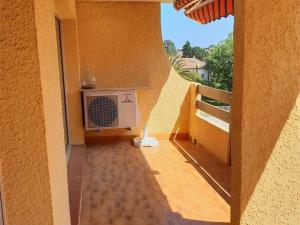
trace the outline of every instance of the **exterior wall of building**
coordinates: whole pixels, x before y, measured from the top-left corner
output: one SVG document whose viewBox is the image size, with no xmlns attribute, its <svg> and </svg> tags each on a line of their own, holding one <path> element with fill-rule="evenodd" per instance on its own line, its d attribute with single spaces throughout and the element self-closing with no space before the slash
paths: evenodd
<svg viewBox="0 0 300 225">
<path fill-rule="evenodd" d="M 197 142 L 198 144 L 202 146 L 219 159 L 226 164 L 228 163 L 228 138 L 229 136 L 227 132 L 204 120 L 196 115 L 196 108 L 197 88 L 197 84 L 192 84 L 190 88 L 190 111 L 189 109 L 190 114 L 189 119 L 190 119 L 189 124 L 189 134 L 193 142 Z"/>
<path fill-rule="evenodd" d="M 54 1 L 32 0 L 26 1 L 1 1 L 1 20 L 1 58 L 0 99 L 1 103 L 0 112 L 1 116 L 0 147 L 0 161 L 2 161 L 2 174 L 3 198 L 6 224 L 21 225 L 27 224 L 36 225 L 70 224 L 66 172 L 66 159 L 64 146 L 61 103 L 54 18 Z"/>
<path fill-rule="evenodd" d="M 69 201 L 68 197 L 67 174 L 66 153 L 65 149 L 63 119 L 61 96 L 61 92 L 58 61 L 57 40 L 54 16 L 55 14 L 59 16 L 59 12 L 55 12 L 55 6 L 53 1 L 35 0 L 35 19 L 37 35 L 38 52 L 40 73 L 41 78 L 43 101 L 42 99 L 43 106 L 45 129 L 47 149 L 48 166 L 49 170 L 51 198 L 53 218 L 53 223 L 58 225 L 63 224 L 70 225 Z"/>
<path fill-rule="evenodd" d="M 97 88 L 104 88 L 137 87 L 138 101 L 138 105 L 140 117 L 140 122 L 138 127 L 131 131 L 125 129 L 119 130 L 104 130 L 100 132 L 101 136 L 138 135 L 141 133 L 143 127 L 147 122 L 149 129 L 149 133 L 158 135 L 167 136 L 172 133 L 188 133 L 189 113 L 189 83 L 180 77 L 175 71 L 171 69 L 167 56 L 163 47 L 160 26 L 160 3 L 108 2 L 78 2 L 77 9 L 78 34 L 80 58 L 80 65 L 81 79 L 90 73 L 97 77 Z M 93 132 L 87 132 L 85 136 L 97 136 L 100 133 Z"/>
<path fill-rule="evenodd" d="M 232 224 L 283 224 L 294 225 L 298 223 L 300 218 L 299 198 L 300 194 L 300 136 L 299 58 L 300 58 L 298 35 L 299 29 L 299 14 L 296 0 L 282 2 L 264 1 L 259 4 L 253 0 L 236 3 L 234 86 L 232 134 L 233 135 Z M 1 174 L 5 219 L 7 224 L 20 225 L 26 224 L 35 225 L 70 225 L 68 200 L 62 115 L 54 18 L 55 13 L 62 18 L 73 18 L 72 9 L 66 14 L 51 1 L 37 0 L 17 1 L 1 1 L 1 45 L 0 112 L 1 116 L 0 147 Z M 162 45 L 160 26 L 159 3 L 87 3 L 79 2 L 77 8 L 78 18 L 81 74 L 94 73 L 98 80 L 98 87 L 146 87 L 138 90 L 141 125 L 134 131 L 106 131 L 101 135 L 119 135 L 140 134 L 141 129 L 147 121 L 151 133 L 162 134 L 190 132 L 192 136 L 201 134 L 200 130 L 192 129 L 192 124 L 201 129 L 207 125 L 190 113 L 192 95 L 188 92 L 190 84 L 179 77 L 170 67 Z M 78 108 L 78 69 L 75 64 L 67 68 L 75 78 L 70 86 L 74 88 L 77 97 L 72 107 Z M 75 44 L 74 31 L 74 21 L 65 22 L 66 39 Z M 215 139 L 225 144 L 226 136 L 220 133 Z M 66 52 L 77 51 L 68 46 Z M 80 123 L 77 116 L 74 123 Z M 205 141 L 205 137 L 198 137 Z"/>
<path fill-rule="evenodd" d="M 76 20 L 71 20 L 67 19 L 62 21 L 63 50 L 64 66 L 64 71 L 65 79 L 67 104 L 68 118 L 69 132 L 70 144 L 77 145 L 84 144 L 84 133 L 82 117 L 81 103 L 80 82 L 79 59 L 78 45 L 77 38 L 77 29 Z"/>
<path fill-rule="evenodd" d="M 75 19 L 76 17 L 76 12 L 75 5 L 76 0 L 54 0 L 55 4 L 55 12 L 60 18 L 61 19 Z"/>
<path fill-rule="evenodd" d="M 233 167 L 232 192 L 233 196 L 232 207 L 232 224 L 263 225 L 278 224 L 297 225 L 300 221 L 300 126 L 300 78 L 299 73 L 300 69 L 299 20 L 299 6 L 296 0 L 279 2 L 269 1 L 263 1 L 258 4 L 256 0 L 236 1 L 235 8 L 235 39 L 234 48 L 235 53 L 233 98 L 232 149 Z"/>
</svg>

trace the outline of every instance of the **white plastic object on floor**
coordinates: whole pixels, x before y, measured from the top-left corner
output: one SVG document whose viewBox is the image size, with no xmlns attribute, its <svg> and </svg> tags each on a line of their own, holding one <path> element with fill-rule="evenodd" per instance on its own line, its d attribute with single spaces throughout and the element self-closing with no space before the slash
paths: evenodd
<svg viewBox="0 0 300 225">
<path fill-rule="evenodd" d="M 158 140 L 154 137 L 148 137 L 148 128 L 146 125 L 143 130 L 143 136 L 142 138 L 138 137 L 134 138 L 133 140 L 134 146 L 141 148 L 142 147 L 158 147 L 159 145 Z"/>
</svg>

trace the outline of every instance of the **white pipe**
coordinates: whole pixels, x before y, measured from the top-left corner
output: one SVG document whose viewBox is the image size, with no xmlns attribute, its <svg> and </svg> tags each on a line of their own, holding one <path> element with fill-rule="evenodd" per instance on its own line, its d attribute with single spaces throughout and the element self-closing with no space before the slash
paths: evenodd
<svg viewBox="0 0 300 225">
<path fill-rule="evenodd" d="M 143 129 L 143 139 L 147 139 L 148 137 L 148 128 L 146 124 Z"/>
</svg>

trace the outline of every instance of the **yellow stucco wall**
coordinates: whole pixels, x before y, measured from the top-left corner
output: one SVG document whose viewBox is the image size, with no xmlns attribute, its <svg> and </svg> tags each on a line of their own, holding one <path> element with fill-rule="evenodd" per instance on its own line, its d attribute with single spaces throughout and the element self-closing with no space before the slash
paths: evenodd
<svg viewBox="0 0 300 225">
<path fill-rule="evenodd" d="M 196 111 L 197 85 L 195 84 L 191 84 L 190 89 L 190 107 L 189 114 L 190 112 L 189 121 L 189 134 L 193 142 L 197 143 L 214 155 L 224 163 L 227 164 L 228 162 L 228 138 L 229 136 L 227 132 L 208 122 L 196 115 Z"/>
<path fill-rule="evenodd" d="M 76 17 L 76 12 L 75 8 L 76 0 L 54 0 L 55 6 L 55 12 L 60 18 L 61 19 L 75 19 Z"/>
<path fill-rule="evenodd" d="M 50 180 L 53 220 L 53 224 L 61 225 L 62 224 L 66 225 L 70 224 L 69 202 L 68 196 L 67 175 L 67 170 L 65 147 L 63 126 L 61 94 L 58 61 L 57 42 L 54 17 L 55 13 L 59 15 L 55 10 L 53 1 L 35 0 L 35 9 L 36 23 L 39 63 L 42 84 L 43 104 L 43 108 L 45 121 L 48 164 Z"/>
<path fill-rule="evenodd" d="M 164 49 L 162 43 L 160 24 L 160 3 L 152 3 L 114 2 L 103 2 L 91 3 L 77 2 L 77 9 L 78 35 L 79 44 L 81 77 L 91 73 L 97 77 L 97 87 L 101 88 L 138 87 L 138 102 L 139 112 L 141 116 L 140 125 L 132 131 L 124 130 L 104 130 L 100 134 L 109 136 L 120 135 L 139 135 L 144 124 L 148 121 L 149 132 L 153 134 L 187 133 L 189 120 L 189 96 L 188 91 L 189 87 L 189 83 L 180 77 L 170 66 Z M 99 134 L 92 132 L 86 133 L 86 135 L 90 136 Z"/>
<path fill-rule="evenodd" d="M 69 132 L 69 140 L 71 145 L 77 145 L 84 144 L 84 132 L 82 118 L 80 87 L 79 57 L 77 37 L 77 29 L 76 20 L 62 20 L 62 32 L 64 67 L 65 84 L 65 88 L 67 103 L 68 118 Z"/>
<path fill-rule="evenodd" d="M 233 100 L 232 147 L 233 168 L 232 191 L 233 198 L 232 205 L 232 224 L 259 225 L 282 224 L 293 225 L 300 224 L 300 136 L 300 101 L 299 96 L 300 86 L 300 69 L 299 20 L 298 5 L 296 0 L 288 1 L 261 1 L 258 5 L 256 0 L 248 0 L 246 1 L 237 1 L 235 5 L 235 54 Z"/>
<path fill-rule="evenodd" d="M 1 50 L 0 60 L 1 64 L 0 93 L 1 106 L 0 111 L 1 118 L 0 141 L 0 161 L 2 161 L 2 180 L 6 225 L 21 225 L 28 224 L 35 225 L 70 224 L 69 215 L 68 198 L 66 178 L 66 161 L 64 149 L 62 125 L 62 118 L 58 72 L 56 44 L 54 22 L 54 6 L 52 1 L 29 0 L 27 1 L 2 1 L 0 6 L 1 12 Z"/>
<path fill-rule="evenodd" d="M 300 192 L 300 172 L 299 157 L 300 145 L 299 48 L 299 14 L 294 10 L 299 8 L 296 0 L 281 2 L 263 1 L 258 4 L 255 0 L 236 1 L 234 88 L 233 95 L 232 150 L 233 167 L 232 192 L 232 224 L 260 224 L 264 225 L 275 224 L 296 225 L 300 218 L 299 200 Z M 61 104 L 54 23 L 54 9 L 53 1 L 33 0 L 23 1 L 19 0 L 13 2 L 1 1 L 1 36 L 0 119 L 1 123 L 0 136 L 0 161 L 2 161 L 2 180 L 6 221 L 8 225 L 31 225 L 70 224 L 69 213 Z M 81 76 L 88 72 L 95 73 L 98 79 L 98 87 L 146 86 L 150 88 L 138 90 L 139 107 L 142 117 L 140 127 L 133 131 L 106 131 L 103 135 L 139 134 L 144 123 L 148 121 L 150 133 L 168 133 L 175 132 L 186 133 L 189 129 L 189 110 L 190 106 L 189 83 L 181 79 L 169 66 L 162 44 L 160 26 L 159 3 L 79 3 L 77 9 L 78 16 Z"/>
<path fill-rule="evenodd" d="M 5 1 L 1 1 L 0 5 L 1 13 L 1 38 L 0 63 L 1 61 L 0 99 L 1 103 L 0 112 L 1 127 L 0 132 L 0 157 L 2 162 L 2 180 L 6 223 L 15 225 L 32 224 L 38 225 L 43 224 L 48 225 L 52 224 L 52 213 L 46 143 L 42 101 L 41 85 L 35 27 L 34 14 L 34 1 L 19 1 L 14 4 Z M 5 17 L 10 18 L 14 18 L 14 20 L 5 20 Z"/>
</svg>

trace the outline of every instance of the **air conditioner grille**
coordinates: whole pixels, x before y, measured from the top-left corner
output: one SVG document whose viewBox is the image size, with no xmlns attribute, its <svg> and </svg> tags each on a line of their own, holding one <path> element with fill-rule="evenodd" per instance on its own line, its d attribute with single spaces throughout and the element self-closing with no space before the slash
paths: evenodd
<svg viewBox="0 0 300 225">
<path fill-rule="evenodd" d="M 119 123 L 118 118 L 118 107 L 117 105 L 118 101 L 118 97 L 115 95 L 109 95 L 105 96 L 89 96 L 87 97 L 88 117 L 88 125 L 90 128 L 99 127 L 113 127 L 118 126 Z"/>
</svg>

